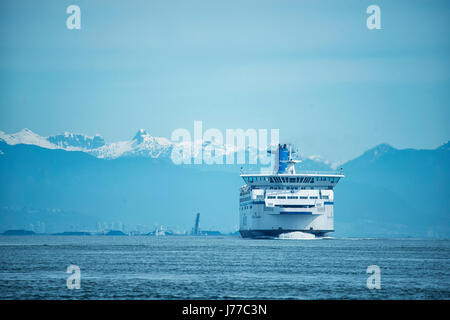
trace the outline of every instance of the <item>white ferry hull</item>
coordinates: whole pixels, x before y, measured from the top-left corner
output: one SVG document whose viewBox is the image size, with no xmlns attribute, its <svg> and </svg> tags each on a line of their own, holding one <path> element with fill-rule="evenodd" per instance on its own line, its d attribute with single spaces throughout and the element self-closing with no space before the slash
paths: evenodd
<svg viewBox="0 0 450 320">
<path fill-rule="evenodd" d="M 320 193 L 327 193 L 327 200 L 320 199 L 314 200 L 283 199 L 274 203 L 268 202 L 271 200 L 259 201 L 252 201 L 241 203 L 240 210 L 240 233 L 243 238 L 251 237 L 276 237 L 283 233 L 286 233 L 298 231 L 313 234 L 318 237 L 322 237 L 334 231 L 334 202 L 329 200 L 333 198 L 333 190 L 327 190 Z M 312 190 L 300 190 L 293 193 L 289 192 L 285 193 L 278 191 L 275 194 L 282 197 L 301 198 L 299 197 L 307 198 L 305 194 L 318 193 L 318 191 Z M 253 190 L 252 193 L 258 192 L 257 190 Z"/>
</svg>

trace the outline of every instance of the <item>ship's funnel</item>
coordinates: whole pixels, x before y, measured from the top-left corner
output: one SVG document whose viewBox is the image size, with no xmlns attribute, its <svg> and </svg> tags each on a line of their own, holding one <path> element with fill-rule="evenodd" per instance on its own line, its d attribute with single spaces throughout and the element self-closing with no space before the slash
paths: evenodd
<svg viewBox="0 0 450 320">
<path fill-rule="evenodd" d="M 286 144 L 282 145 L 279 145 L 278 150 L 278 173 L 286 173 L 287 167 L 287 162 L 289 159 L 289 150 L 286 145 Z"/>
<path fill-rule="evenodd" d="M 278 146 L 278 150 L 276 153 L 276 166 L 275 170 L 277 174 L 295 174 L 295 163 L 301 162 L 298 160 L 294 160 L 292 157 L 292 153 L 296 153 L 291 151 L 291 147 L 290 145 L 282 144 L 284 145 L 279 144 Z"/>
</svg>

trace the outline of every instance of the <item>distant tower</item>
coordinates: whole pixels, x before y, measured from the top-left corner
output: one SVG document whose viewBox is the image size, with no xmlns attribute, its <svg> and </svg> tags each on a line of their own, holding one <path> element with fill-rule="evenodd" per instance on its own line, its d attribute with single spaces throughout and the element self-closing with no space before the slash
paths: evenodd
<svg viewBox="0 0 450 320">
<path fill-rule="evenodd" d="M 202 234 L 200 232 L 199 223 L 200 217 L 200 213 L 197 213 L 195 221 L 195 224 L 191 234 L 194 235 L 198 235 Z"/>
</svg>

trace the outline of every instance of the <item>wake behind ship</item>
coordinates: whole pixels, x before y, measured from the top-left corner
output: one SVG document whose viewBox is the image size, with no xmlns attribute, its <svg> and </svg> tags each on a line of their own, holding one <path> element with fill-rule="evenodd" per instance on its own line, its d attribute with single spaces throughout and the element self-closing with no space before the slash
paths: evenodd
<svg viewBox="0 0 450 320">
<path fill-rule="evenodd" d="M 342 172 L 302 172 L 296 173 L 295 164 L 300 161 L 292 159 L 292 152 L 290 146 L 279 144 L 275 154 L 275 167 L 273 172 L 253 174 L 249 173 L 242 173 L 241 176 L 246 184 L 240 188 L 240 227 L 239 232 L 243 238 L 265 238 L 276 237 L 281 234 L 299 231 L 309 233 L 319 237 L 324 236 L 334 231 L 334 193 L 333 189 L 339 181 L 344 176 Z"/>
</svg>

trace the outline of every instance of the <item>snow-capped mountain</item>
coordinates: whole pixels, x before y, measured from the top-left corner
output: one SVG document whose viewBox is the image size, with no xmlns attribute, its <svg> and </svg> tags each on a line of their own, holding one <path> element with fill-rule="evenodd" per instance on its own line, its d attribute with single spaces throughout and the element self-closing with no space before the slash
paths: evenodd
<svg viewBox="0 0 450 320">
<path fill-rule="evenodd" d="M 37 134 L 28 129 L 24 129 L 14 134 L 7 134 L 0 131 L 0 139 L 10 145 L 23 144 L 33 145 L 48 149 L 60 149 L 68 151 L 80 151 L 88 153 L 98 158 L 113 159 L 123 156 L 146 156 L 156 158 L 163 154 L 167 154 L 173 144 L 168 139 L 161 137 L 153 137 L 144 130 L 140 129 L 132 140 L 115 142 L 106 144 L 104 140 L 100 135 L 90 136 L 66 132 L 65 133 L 52 136 L 44 137 Z"/>
<path fill-rule="evenodd" d="M 35 133 L 30 130 L 25 128 L 19 132 L 12 134 L 6 134 L 0 130 L 0 140 L 6 141 L 5 142 L 10 145 L 23 144 L 35 145 L 43 148 L 52 149 L 57 149 L 58 147 L 52 143 L 45 137 L 43 137 Z"/>
<path fill-rule="evenodd" d="M 98 158 L 113 159 L 123 156 L 139 156 L 157 158 L 163 155 L 165 156 L 170 155 L 170 151 L 174 144 L 166 138 L 162 137 L 153 137 L 143 129 L 140 129 L 132 140 L 115 142 L 104 145 L 96 149 L 91 150 L 88 152 Z"/>
<path fill-rule="evenodd" d="M 26 128 L 14 134 L 7 134 L 0 131 L 0 139 L 10 145 L 23 144 L 34 145 L 48 149 L 62 149 L 68 151 L 82 151 L 86 152 L 103 146 L 105 143 L 103 139 L 99 134 L 92 137 L 87 135 L 70 133 L 66 132 L 63 134 L 45 137 L 39 135 Z"/>
</svg>

